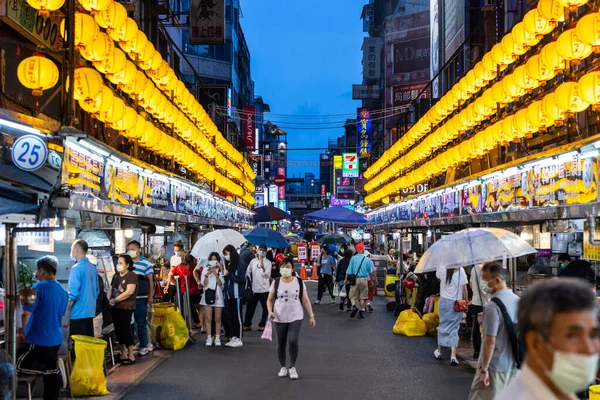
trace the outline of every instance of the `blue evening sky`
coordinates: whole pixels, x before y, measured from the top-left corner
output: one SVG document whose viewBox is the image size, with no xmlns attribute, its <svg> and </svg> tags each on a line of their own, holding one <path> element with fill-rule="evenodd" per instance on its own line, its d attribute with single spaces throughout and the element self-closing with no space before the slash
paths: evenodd
<svg viewBox="0 0 600 400">
<path fill-rule="evenodd" d="M 354 115 L 361 102 L 351 99 L 351 86 L 362 82 L 361 48 L 363 39 L 361 12 L 366 0 L 305 0 L 301 1 L 279 0 L 242 0 L 243 17 L 241 21 L 251 56 L 252 77 L 255 82 L 255 95 L 261 95 L 270 106 L 272 113 L 264 116 L 288 132 L 288 148 L 327 147 L 328 139 L 343 136 L 342 122 Z M 293 162 L 288 168 L 288 177 L 307 172 L 313 172 L 318 176 L 318 159 L 320 151 L 289 151 L 287 159 Z M 308 119 L 296 117 L 300 115 L 327 115 L 345 114 L 322 119 Z M 292 165 L 304 161 L 310 162 L 309 166 Z M 327 127 L 339 125 L 334 129 L 322 129 L 324 121 Z M 285 129 L 285 127 L 301 127 L 314 129 Z"/>
</svg>

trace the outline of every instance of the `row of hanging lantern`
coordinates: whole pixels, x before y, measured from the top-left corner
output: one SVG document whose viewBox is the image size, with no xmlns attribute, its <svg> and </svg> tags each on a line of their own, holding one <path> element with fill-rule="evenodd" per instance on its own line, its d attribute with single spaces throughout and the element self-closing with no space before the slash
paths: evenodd
<svg viewBox="0 0 600 400">
<path fill-rule="evenodd" d="M 75 72 L 75 97 L 82 109 L 128 138 L 137 142 L 147 149 L 165 157 L 171 157 L 179 163 L 199 175 L 207 181 L 214 182 L 217 189 L 225 191 L 241 198 L 251 205 L 255 202 L 251 193 L 247 192 L 240 186 L 225 177 L 182 141 L 165 133 L 151 121 L 147 120 L 133 108 L 126 105 L 108 86 L 102 85 L 98 88 L 92 89 L 100 93 L 92 98 L 86 98 L 82 91 L 82 81 L 95 82 L 89 76 L 99 73 L 89 68 L 77 68 Z M 80 79 L 84 75 L 88 75 L 88 79 Z M 88 86 L 88 91 L 92 87 Z"/>
<path fill-rule="evenodd" d="M 590 13 L 580 19 L 575 28 L 563 32 L 556 41 L 545 46 L 539 54 L 532 57 L 524 64 L 514 69 L 513 73 L 508 75 L 483 92 L 481 96 L 440 127 L 413 149 L 373 177 L 374 173 L 369 170 L 371 178 L 364 187 L 370 194 L 367 198 L 372 203 L 386 198 L 385 193 L 401 183 L 410 186 L 411 180 L 396 180 L 382 189 L 377 190 L 381 185 L 395 177 L 402 171 L 410 168 L 427 157 L 437 149 L 455 139 L 463 132 L 483 122 L 495 114 L 497 105 L 503 107 L 556 75 L 557 71 L 565 68 L 565 60 L 569 60 L 573 63 L 590 55 L 600 44 L 600 36 L 596 27 L 600 27 L 600 13 Z M 592 75 L 585 77 L 578 86 L 568 85 L 560 90 L 563 95 L 546 101 L 547 114 L 554 117 L 562 110 L 569 112 L 580 112 L 588 106 L 576 102 L 577 96 L 573 97 L 567 89 L 589 93 L 583 96 L 590 101 L 595 92 L 592 88 L 594 83 Z M 466 93 L 469 98 L 488 82 L 482 84 L 477 80 L 469 82 L 481 75 L 482 64 L 489 64 L 486 68 L 491 71 L 489 52 L 475 67 L 436 104 L 438 111 L 447 112 L 449 100 L 458 97 L 457 94 Z M 564 13 L 564 7 L 555 1 L 540 1 L 538 8 L 527 13 L 524 20 L 515 26 L 509 35 L 527 28 L 519 24 L 531 25 L 531 21 L 537 20 L 539 28 L 547 26 L 546 21 L 559 21 Z M 421 129 L 424 123 L 435 124 L 446 118 L 435 120 L 436 106 L 410 130 Z M 515 120 L 518 125 L 516 131 L 525 131 L 528 136 L 535 132 L 526 128 L 524 111 Z M 500 44 L 495 45 L 490 53 L 502 45 L 504 50 L 510 50 L 511 42 L 503 39 Z M 496 56 L 495 60 L 505 64 L 494 64 L 505 68 L 511 58 Z M 539 31 L 539 35 L 549 32 L 547 27 Z M 412 176 L 434 176 L 430 174 L 412 174 Z M 540 120 L 533 117 L 534 125 Z M 489 135 L 489 128 L 477 135 L 485 132 Z M 568 104 L 569 100 L 576 103 Z M 553 20 L 545 19 L 550 16 Z M 586 101 L 593 104 L 598 102 Z M 511 38 L 520 36 L 516 34 Z M 533 110 L 529 114 L 534 115 Z M 461 84 L 466 87 L 460 88 Z"/>
<path fill-rule="evenodd" d="M 244 198 L 253 199 L 254 183 L 255 174 L 243 156 L 221 134 L 205 111 L 150 42 L 133 19 L 129 18 L 123 5 L 112 0 L 79 0 L 82 7 L 92 15 L 77 11 L 75 18 L 74 41 L 80 54 L 122 91 L 134 99 L 160 122 L 172 126 L 177 135 L 195 147 L 204 158 L 214 160 L 217 167 L 240 182 L 245 190 Z M 75 88 L 79 87 L 79 101 L 85 111 L 92 106 L 104 109 L 102 117 L 109 126 L 129 126 L 128 122 L 120 121 L 125 114 L 110 105 L 115 100 L 124 104 L 117 96 L 102 95 L 103 77 L 89 73 L 95 70 L 88 68 L 79 68 L 75 78 Z M 19 80 L 38 95 L 58 82 L 58 70 L 52 61 L 36 54 L 23 62 L 18 71 Z M 37 0 L 28 0 L 30 5 L 44 13 L 58 10 L 65 1 Z M 60 30 L 64 39 L 64 20 Z M 114 41 L 118 42 L 121 49 L 116 48 Z M 227 182 L 227 178 L 219 179 L 220 182 Z M 107 33 L 101 32 L 100 27 L 104 28 Z M 102 106 L 106 97 L 106 105 Z M 168 98 L 172 95 L 173 102 Z"/>
</svg>

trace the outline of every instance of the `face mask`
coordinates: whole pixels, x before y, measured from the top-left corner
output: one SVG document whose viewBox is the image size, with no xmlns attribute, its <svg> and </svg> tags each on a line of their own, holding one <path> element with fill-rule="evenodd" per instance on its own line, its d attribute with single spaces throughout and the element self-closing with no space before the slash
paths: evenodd
<svg viewBox="0 0 600 400">
<path fill-rule="evenodd" d="M 263 251 L 258 251 L 257 254 L 259 257 L 263 257 L 265 256 L 265 252 Z"/>
<path fill-rule="evenodd" d="M 224 257 L 226 261 L 230 261 L 230 255 L 228 254 L 224 256 Z"/>
<path fill-rule="evenodd" d="M 130 250 L 126 253 L 133 259 L 137 258 L 138 254 L 137 251 L 133 250 Z"/>
<path fill-rule="evenodd" d="M 551 371 L 546 371 L 547 375 L 556 386 L 560 390 L 566 395 L 570 395 L 587 389 L 590 383 L 594 381 L 598 367 L 599 355 L 595 354 L 590 355 L 560 351 L 555 349 L 553 353 L 553 366 Z"/>
<path fill-rule="evenodd" d="M 488 286 L 488 282 L 484 281 L 485 280 L 480 280 L 479 283 L 480 289 L 483 294 L 487 294 L 489 290 L 490 290 Z"/>
<path fill-rule="evenodd" d="M 120 264 L 117 264 L 117 271 L 119 272 L 123 272 L 125 270 L 125 266 Z"/>
<path fill-rule="evenodd" d="M 181 251 L 176 251 L 175 254 L 177 256 L 181 256 Z"/>
<path fill-rule="evenodd" d="M 70 254 L 70 257 L 72 261 L 77 261 L 76 257 L 72 254 Z"/>
<path fill-rule="evenodd" d="M 218 261 L 216 260 L 210 260 L 209 263 L 209 267 L 211 267 L 212 268 L 217 266 L 218 265 Z"/>
<path fill-rule="evenodd" d="M 280 271 L 281 275 L 286 278 L 292 276 L 292 269 L 290 268 L 281 268 Z"/>
<path fill-rule="evenodd" d="M 563 263 L 561 263 L 560 266 L 561 269 L 563 269 L 567 266 Z"/>
</svg>

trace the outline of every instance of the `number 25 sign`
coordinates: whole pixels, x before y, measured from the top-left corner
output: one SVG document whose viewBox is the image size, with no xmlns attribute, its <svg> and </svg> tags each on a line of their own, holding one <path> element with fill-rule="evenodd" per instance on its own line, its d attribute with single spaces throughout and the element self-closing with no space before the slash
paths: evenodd
<svg viewBox="0 0 600 400">
<path fill-rule="evenodd" d="M 40 137 L 33 135 L 26 135 L 17 139 L 14 143 L 11 152 L 13 163 L 19 168 L 26 171 L 34 171 L 40 168 L 46 161 L 48 154 L 48 149 L 46 144 Z"/>
</svg>

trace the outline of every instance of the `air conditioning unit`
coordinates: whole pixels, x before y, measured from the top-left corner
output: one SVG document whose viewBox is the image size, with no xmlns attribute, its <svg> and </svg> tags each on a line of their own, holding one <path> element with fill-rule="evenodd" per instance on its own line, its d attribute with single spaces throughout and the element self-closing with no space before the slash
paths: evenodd
<svg viewBox="0 0 600 400">
<path fill-rule="evenodd" d="M 104 229 L 115 230 L 120 229 L 121 225 L 121 218 L 116 216 L 110 215 L 100 215 L 99 217 L 99 221 L 98 225 L 100 229 Z"/>
</svg>

